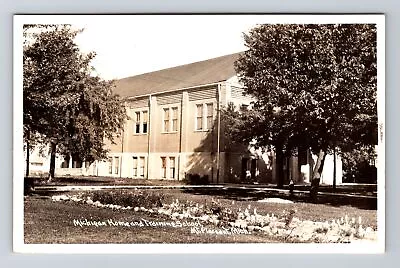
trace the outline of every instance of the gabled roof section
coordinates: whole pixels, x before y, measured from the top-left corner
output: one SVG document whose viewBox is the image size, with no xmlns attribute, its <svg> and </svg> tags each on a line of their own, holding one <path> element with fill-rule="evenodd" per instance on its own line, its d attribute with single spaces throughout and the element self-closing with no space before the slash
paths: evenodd
<svg viewBox="0 0 400 268">
<path fill-rule="evenodd" d="M 170 68 L 121 79 L 116 81 L 116 87 L 114 92 L 122 97 L 132 97 L 157 93 L 191 87 L 204 85 L 224 81 L 236 75 L 234 67 L 234 63 L 238 58 L 241 53 L 236 53 L 193 63 Z"/>
</svg>

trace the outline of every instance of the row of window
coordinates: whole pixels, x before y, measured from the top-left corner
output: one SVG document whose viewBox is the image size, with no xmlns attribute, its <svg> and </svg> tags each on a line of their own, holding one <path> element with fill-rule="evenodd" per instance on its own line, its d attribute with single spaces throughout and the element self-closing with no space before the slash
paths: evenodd
<svg viewBox="0 0 400 268">
<path fill-rule="evenodd" d="M 161 157 L 161 177 L 163 178 L 176 179 L 176 157 Z M 133 156 L 132 175 L 135 179 L 139 177 L 144 178 L 145 176 L 145 157 L 141 156 Z M 117 156 L 108 158 L 109 166 L 109 175 L 113 174 L 117 175 L 119 174 L 120 160 L 120 156 Z"/>
<path fill-rule="evenodd" d="M 205 131 L 210 130 L 213 124 L 213 103 L 206 103 L 202 104 L 196 104 L 195 125 L 195 130 L 200 131 Z M 178 106 L 172 107 L 163 108 L 162 121 L 162 133 L 172 133 L 178 131 Z M 134 134 L 144 134 L 148 133 L 148 111 L 136 111 L 134 117 Z"/>
</svg>

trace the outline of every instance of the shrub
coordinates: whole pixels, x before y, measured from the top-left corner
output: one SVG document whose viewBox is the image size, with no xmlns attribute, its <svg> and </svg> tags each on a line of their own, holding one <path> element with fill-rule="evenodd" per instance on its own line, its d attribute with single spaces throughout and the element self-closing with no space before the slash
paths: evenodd
<svg viewBox="0 0 400 268">
<path fill-rule="evenodd" d="M 30 177 L 25 177 L 24 180 L 24 195 L 28 195 L 31 194 L 32 191 L 34 186 L 34 178 Z"/>
<path fill-rule="evenodd" d="M 369 183 L 376 183 L 377 179 L 377 170 L 374 164 L 377 156 L 374 147 L 370 146 L 371 147 L 367 147 L 359 149 L 355 149 L 349 152 L 345 152 L 342 154 L 343 168 L 343 182 Z"/>
<path fill-rule="evenodd" d="M 192 185 L 205 185 L 209 184 L 209 176 L 207 175 L 201 176 L 198 174 L 186 174 L 186 176 L 185 180 L 187 184 Z"/>
<path fill-rule="evenodd" d="M 141 191 L 130 191 L 117 190 L 113 191 L 97 191 L 93 192 L 92 199 L 94 202 L 98 201 L 103 204 L 111 204 L 118 205 L 126 207 L 128 206 L 135 207 L 147 207 L 151 208 L 156 207 L 161 207 L 164 199 L 164 195 L 160 193 L 155 193 L 148 191 L 145 192 Z"/>
</svg>

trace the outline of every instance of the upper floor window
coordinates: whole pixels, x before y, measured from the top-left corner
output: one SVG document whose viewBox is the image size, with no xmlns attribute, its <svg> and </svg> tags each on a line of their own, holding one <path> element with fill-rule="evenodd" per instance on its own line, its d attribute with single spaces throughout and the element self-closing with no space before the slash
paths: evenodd
<svg viewBox="0 0 400 268">
<path fill-rule="evenodd" d="M 163 108 L 163 132 L 177 132 L 178 130 L 178 107 L 166 107 L 168 108 Z"/>
<path fill-rule="evenodd" d="M 178 130 L 178 109 L 177 107 L 173 107 L 171 108 L 172 112 L 172 131 L 174 131 L 174 132 Z"/>
<path fill-rule="evenodd" d="M 196 107 L 196 124 L 195 129 L 200 131 L 201 130 L 209 130 L 212 128 L 213 122 L 213 103 L 206 103 L 204 104 L 197 104 Z"/>
<path fill-rule="evenodd" d="M 203 128 L 203 104 L 197 104 L 196 107 L 196 130 L 202 130 Z"/>
<path fill-rule="evenodd" d="M 142 133 L 147 133 L 148 131 L 148 113 L 147 111 L 143 111 L 142 113 L 143 117 L 142 128 Z"/>
<path fill-rule="evenodd" d="M 134 117 L 134 133 L 137 134 L 146 134 L 148 131 L 148 111 L 136 111 Z"/>
<path fill-rule="evenodd" d="M 138 134 L 139 132 L 140 134 L 140 127 L 141 115 L 140 117 L 141 113 L 139 112 L 135 112 L 135 126 L 134 133 Z"/>
</svg>

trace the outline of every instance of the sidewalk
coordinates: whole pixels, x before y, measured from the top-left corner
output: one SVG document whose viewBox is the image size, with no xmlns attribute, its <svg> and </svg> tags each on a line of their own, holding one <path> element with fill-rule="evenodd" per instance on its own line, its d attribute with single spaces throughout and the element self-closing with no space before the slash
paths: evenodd
<svg viewBox="0 0 400 268">
<path fill-rule="evenodd" d="M 113 185 L 91 186 L 84 185 L 64 186 L 35 186 L 33 189 L 34 192 L 57 192 L 80 191 L 95 191 L 99 190 L 120 189 L 130 189 L 134 190 L 141 189 L 194 189 L 233 190 L 256 191 L 262 193 L 272 192 L 282 194 L 289 195 L 289 190 L 284 189 L 280 189 L 265 187 L 259 187 L 263 185 L 241 185 L 225 184 L 223 185 L 180 185 L 160 186 L 138 185 L 137 186 L 131 185 Z M 349 197 L 354 198 L 360 198 L 377 199 L 377 196 L 372 196 L 356 194 L 337 193 L 323 192 L 319 192 L 318 195 L 325 196 Z M 294 194 L 308 194 L 308 191 L 300 190 L 294 190 Z"/>
</svg>

